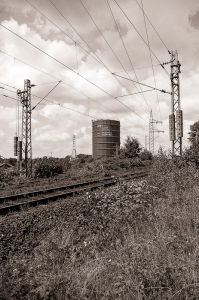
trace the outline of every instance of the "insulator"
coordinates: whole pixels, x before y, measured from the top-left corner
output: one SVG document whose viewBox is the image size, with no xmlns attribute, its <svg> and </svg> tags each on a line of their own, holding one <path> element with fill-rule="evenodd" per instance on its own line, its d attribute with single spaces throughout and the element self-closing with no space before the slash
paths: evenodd
<svg viewBox="0 0 199 300">
<path fill-rule="evenodd" d="M 22 161 L 22 141 L 18 141 L 18 161 Z"/>
<path fill-rule="evenodd" d="M 16 135 L 14 138 L 14 156 L 15 156 L 19 155 L 17 153 L 17 147 L 18 149 L 17 145 L 18 141 L 18 137 Z"/>
<path fill-rule="evenodd" d="M 174 141 L 176 139 L 175 136 L 176 138 L 175 131 L 175 116 L 176 115 L 172 114 L 170 115 L 169 116 L 169 129 L 170 141 Z"/>
<path fill-rule="evenodd" d="M 178 110 L 176 113 L 176 117 L 177 129 L 177 137 L 183 137 L 183 114 L 182 110 Z"/>
</svg>

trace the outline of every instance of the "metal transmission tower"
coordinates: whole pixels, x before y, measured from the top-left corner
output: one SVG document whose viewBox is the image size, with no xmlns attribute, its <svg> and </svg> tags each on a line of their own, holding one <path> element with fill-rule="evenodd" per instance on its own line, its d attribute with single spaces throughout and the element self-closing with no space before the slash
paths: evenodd
<svg viewBox="0 0 199 300">
<path fill-rule="evenodd" d="M 147 151 L 147 146 L 149 143 L 147 141 L 148 136 L 145 136 L 145 148 Z"/>
<path fill-rule="evenodd" d="M 163 122 L 153 119 L 152 109 L 150 113 L 149 126 L 149 151 L 153 153 L 154 153 L 154 132 L 163 132 L 165 131 L 156 130 L 158 129 L 154 128 L 154 124 L 161 123 Z"/>
<path fill-rule="evenodd" d="M 31 85 L 30 80 L 26 79 L 25 81 L 24 79 L 24 91 L 18 90 L 17 91 L 18 97 L 21 102 L 22 106 L 22 135 L 21 139 L 22 141 L 21 160 L 25 162 L 24 163 L 25 170 L 22 169 L 22 161 L 20 164 L 20 170 L 21 174 L 25 174 L 26 177 L 31 177 L 32 175 L 32 156 L 31 135 Z"/>
<path fill-rule="evenodd" d="M 171 115 L 169 115 L 169 123 L 170 141 L 172 141 L 172 153 L 176 155 L 181 155 L 182 153 L 182 147 L 183 127 L 183 113 L 181 109 L 180 102 L 180 87 L 179 74 L 181 73 L 180 68 L 180 64 L 178 60 L 178 55 L 177 51 L 171 51 L 171 76 L 170 74 L 171 82 Z M 177 138 L 176 135 L 176 131 L 177 133 Z"/>
<path fill-rule="evenodd" d="M 74 134 L 73 137 L 73 146 L 71 158 L 74 159 L 76 158 L 76 139 Z"/>
</svg>

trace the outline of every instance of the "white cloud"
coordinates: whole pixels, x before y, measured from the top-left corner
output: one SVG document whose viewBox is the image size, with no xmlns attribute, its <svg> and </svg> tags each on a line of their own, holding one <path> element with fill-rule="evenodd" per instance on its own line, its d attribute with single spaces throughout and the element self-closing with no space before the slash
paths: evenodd
<svg viewBox="0 0 199 300">
<path fill-rule="evenodd" d="M 0 121 L 5 121 L 9 122 L 15 119 L 16 115 L 16 108 L 14 107 L 6 107 L 0 106 Z"/>
<path fill-rule="evenodd" d="M 50 142 L 55 142 L 68 140 L 67 139 L 71 136 L 67 133 L 63 133 L 65 132 L 59 133 L 58 133 L 56 129 L 48 131 L 47 131 L 43 133 L 40 133 L 35 139 L 36 141 L 40 141 L 45 142 L 45 141 Z"/>
<path fill-rule="evenodd" d="M 66 155 L 65 142 L 69 145 L 67 151 L 71 152 L 73 132 L 77 135 L 78 152 L 91 153 L 91 119 L 87 115 L 97 118 L 121 119 L 121 127 L 130 131 L 121 130 L 121 142 L 123 142 L 127 134 L 136 135 L 144 145 L 144 136 L 148 135 L 149 109 L 142 95 L 138 94 L 132 97 L 119 98 L 121 102 L 117 101 L 64 66 L 65 65 L 97 85 L 114 97 L 128 94 L 122 86 L 126 86 L 131 93 L 138 92 L 133 82 L 117 77 L 121 84 L 103 66 L 104 62 L 111 72 L 122 71 L 122 67 L 113 54 L 97 30 L 80 3 L 72 0 L 63 1 L 57 0 L 56 5 L 70 21 L 103 62 L 100 64 L 74 43 L 37 12 L 27 2 L 9 0 L 4 2 L 4 10 L 1 16 L 2 24 L 48 53 L 64 64 L 61 65 L 26 43 L 5 29 L 0 26 L 0 41 L 3 50 L 25 62 L 52 75 L 58 79 L 52 78 L 20 62 L 0 53 L 0 81 L 24 90 L 24 79 L 29 78 L 31 83 L 38 84 L 31 93 L 43 98 L 56 84 L 55 81 L 59 79 L 66 82 L 84 94 L 79 93 L 63 83 L 56 87 L 46 98 L 72 109 L 71 110 L 42 101 L 43 107 L 39 106 L 32 112 L 32 135 L 33 153 L 38 156 L 49 148 L 60 156 Z M 197 0 L 186 1 L 176 0 L 174 4 L 163 0 L 158 1 L 152 0 L 144 2 L 145 11 L 167 46 L 171 50 L 177 49 L 179 53 L 179 59 L 182 64 L 181 85 L 181 102 L 184 113 L 184 144 L 186 144 L 187 133 L 189 126 L 197 120 L 199 65 L 198 59 L 199 37 L 197 29 L 192 27 L 189 22 L 189 16 L 195 14 L 199 9 Z M 114 1 L 109 1 L 122 35 L 134 68 L 151 65 L 148 49 L 136 31 L 117 6 Z M 132 68 L 112 19 L 104 2 L 92 2 L 86 1 L 86 6 L 126 70 Z M 159 103 L 155 92 L 144 93 L 146 101 L 153 111 L 154 119 L 160 119 L 159 107 L 160 107 L 163 125 L 159 124 L 158 129 L 166 131 L 157 138 L 156 148 L 161 141 L 166 147 L 170 147 L 171 143 L 168 138 L 168 117 L 170 113 L 171 95 L 158 93 Z M 13 100 L 9 100 L 0 96 L 0 123 L 4 125 L 2 132 L 6 142 L 3 146 L 4 155 L 12 155 L 12 151 L 7 152 L 6 145 L 12 145 L 11 136 L 15 134 L 16 115 L 15 104 Z M 55 9 L 49 1 L 36 1 L 35 6 L 91 53 L 92 52 Z M 120 5 L 146 41 L 146 35 L 142 12 L 136 2 L 125 0 Z M 170 57 L 162 42 L 147 21 L 148 34 L 151 48 L 161 62 L 168 62 Z M 161 67 L 154 67 L 157 87 L 170 91 L 170 80 Z M 154 87 L 153 73 L 151 68 L 136 70 L 138 81 Z M 37 104 L 40 100 L 32 95 L 32 107 Z M 132 69 L 129 73 L 132 79 L 137 80 Z M 118 74 L 127 78 L 127 73 L 123 72 Z M 153 55 L 153 64 L 159 64 L 156 59 Z M 5 90 L 5 94 L 13 96 L 15 95 Z M 88 97 L 92 98 L 101 104 L 88 99 Z M 50 84 L 38 85 L 49 82 L 55 82 Z M 74 110 L 81 112 L 82 114 L 72 111 Z M 99 104 L 106 106 L 109 110 Z"/>
</svg>

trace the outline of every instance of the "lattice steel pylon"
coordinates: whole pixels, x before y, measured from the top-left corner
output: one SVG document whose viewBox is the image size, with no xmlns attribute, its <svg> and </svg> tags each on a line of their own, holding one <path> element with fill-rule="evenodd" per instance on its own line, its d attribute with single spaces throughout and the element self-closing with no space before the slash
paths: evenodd
<svg viewBox="0 0 199 300">
<path fill-rule="evenodd" d="M 150 115 L 149 124 L 149 151 L 152 153 L 154 153 L 154 132 L 163 132 L 165 131 L 161 131 L 154 128 L 154 122 L 155 124 L 160 123 L 161 123 L 163 122 L 153 119 L 153 114 L 151 109 Z"/>
<path fill-rule="evenodd" d="M 32 155 L 31 134 L 31 84 L 29 79 L 25 79 L 27 80 L 24 80 L 24 91 L 18 90 L 17 93 L 20 100 L 22 104 L 22 138 L 21 136 L 22 144 L 22 159 L 21 170 L 20 170 L 23 175 L 24 173 L 26 177 L 31 177 L 32 175 Z"/>
<path fill-rule="evenodd" d="M 180 85 L 179 74 L 181 73 L 180 68 L 180 64 L 178 60 L 178 54 L 176 50 L 175 51 L 171 51 L 171 72 L 170 76 L 171 82 L 171 114 L 169 117 L 169 123 L 170 141 L 172 141 L 172 153 L 179 156 L 182 154 L 182 148 L 183 126 L 183 113 L 181 109 L 180 100 Z M 177 133 L 177 138 L 176 135 L 176 131 Z"/>
<path fill-rule="evenodd" d="M 71 158 L 74 159 L 76 158 L 76 139 L 74 134 L 73 137 L 73 146 Z"/>
</svg>

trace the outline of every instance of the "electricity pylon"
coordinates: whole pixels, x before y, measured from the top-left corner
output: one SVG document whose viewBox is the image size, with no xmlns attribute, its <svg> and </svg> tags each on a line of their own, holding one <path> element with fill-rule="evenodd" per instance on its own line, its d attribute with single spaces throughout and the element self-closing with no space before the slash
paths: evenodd
<svg viewBox="0 0 199 300">
<path fill-rule="evenodd" d="M 20 164 L 20 169 L 21 175 L 25 173 L 26 178 L 27 177 L 31 177 L 32 175 L 32 155 L 31 134 L 31 84 L 29 79 L 25 79 L 27 80 L 24 80 L 24 91 L 18 90 L 17 91 L 18 98 L 20 101 L 22 105 L 22 138 L 21 136 L 22 142 L 22 161 Z M 23 164 L 21 163 L 24 162 L 24 164 L 25 170 L 22 169 Z"/>
<path fill-rule="evenodd" d="M 73 146 L 71 158 L 74 159 L 76 158 L 76 142 L 75 135 L 73 135 Z"/>
<path fill-rule="evenodd" d="M 172 141 L 172 153 L 178 156 L 182 154 L 182 147 L 183 127 L 183 113 L 181 109 L 180 100 L 180 85 L 179 74 L 181 73 L 180 68 L 180 64 L 178 60 L 178 55 L 177 51 L 171 51 L 171 72 L 170 76 L 171 80 L 171 114 L 169 117 L 169 123 L 170 141 Z M 176 131 L 177 133 L 177 138 L 176 135 Z"/>
<path fill-rule="evenodd" d="M 165 131 L 156 130 L 158 129 L 154 128 L 154 124 L 161 123 L 163 122 L 153 119 L 152 109 L 150 113 L 149 126 L 149 151 L 152 153 L 154 153 L 154 132 L 163 132 Z"/>
<path fill-rule="evenodd" d="M 147 147 L 148 143 L 147 140 L 148 136 L 145 136 L 145 148 L 147 151 Z"/>
</svg>

